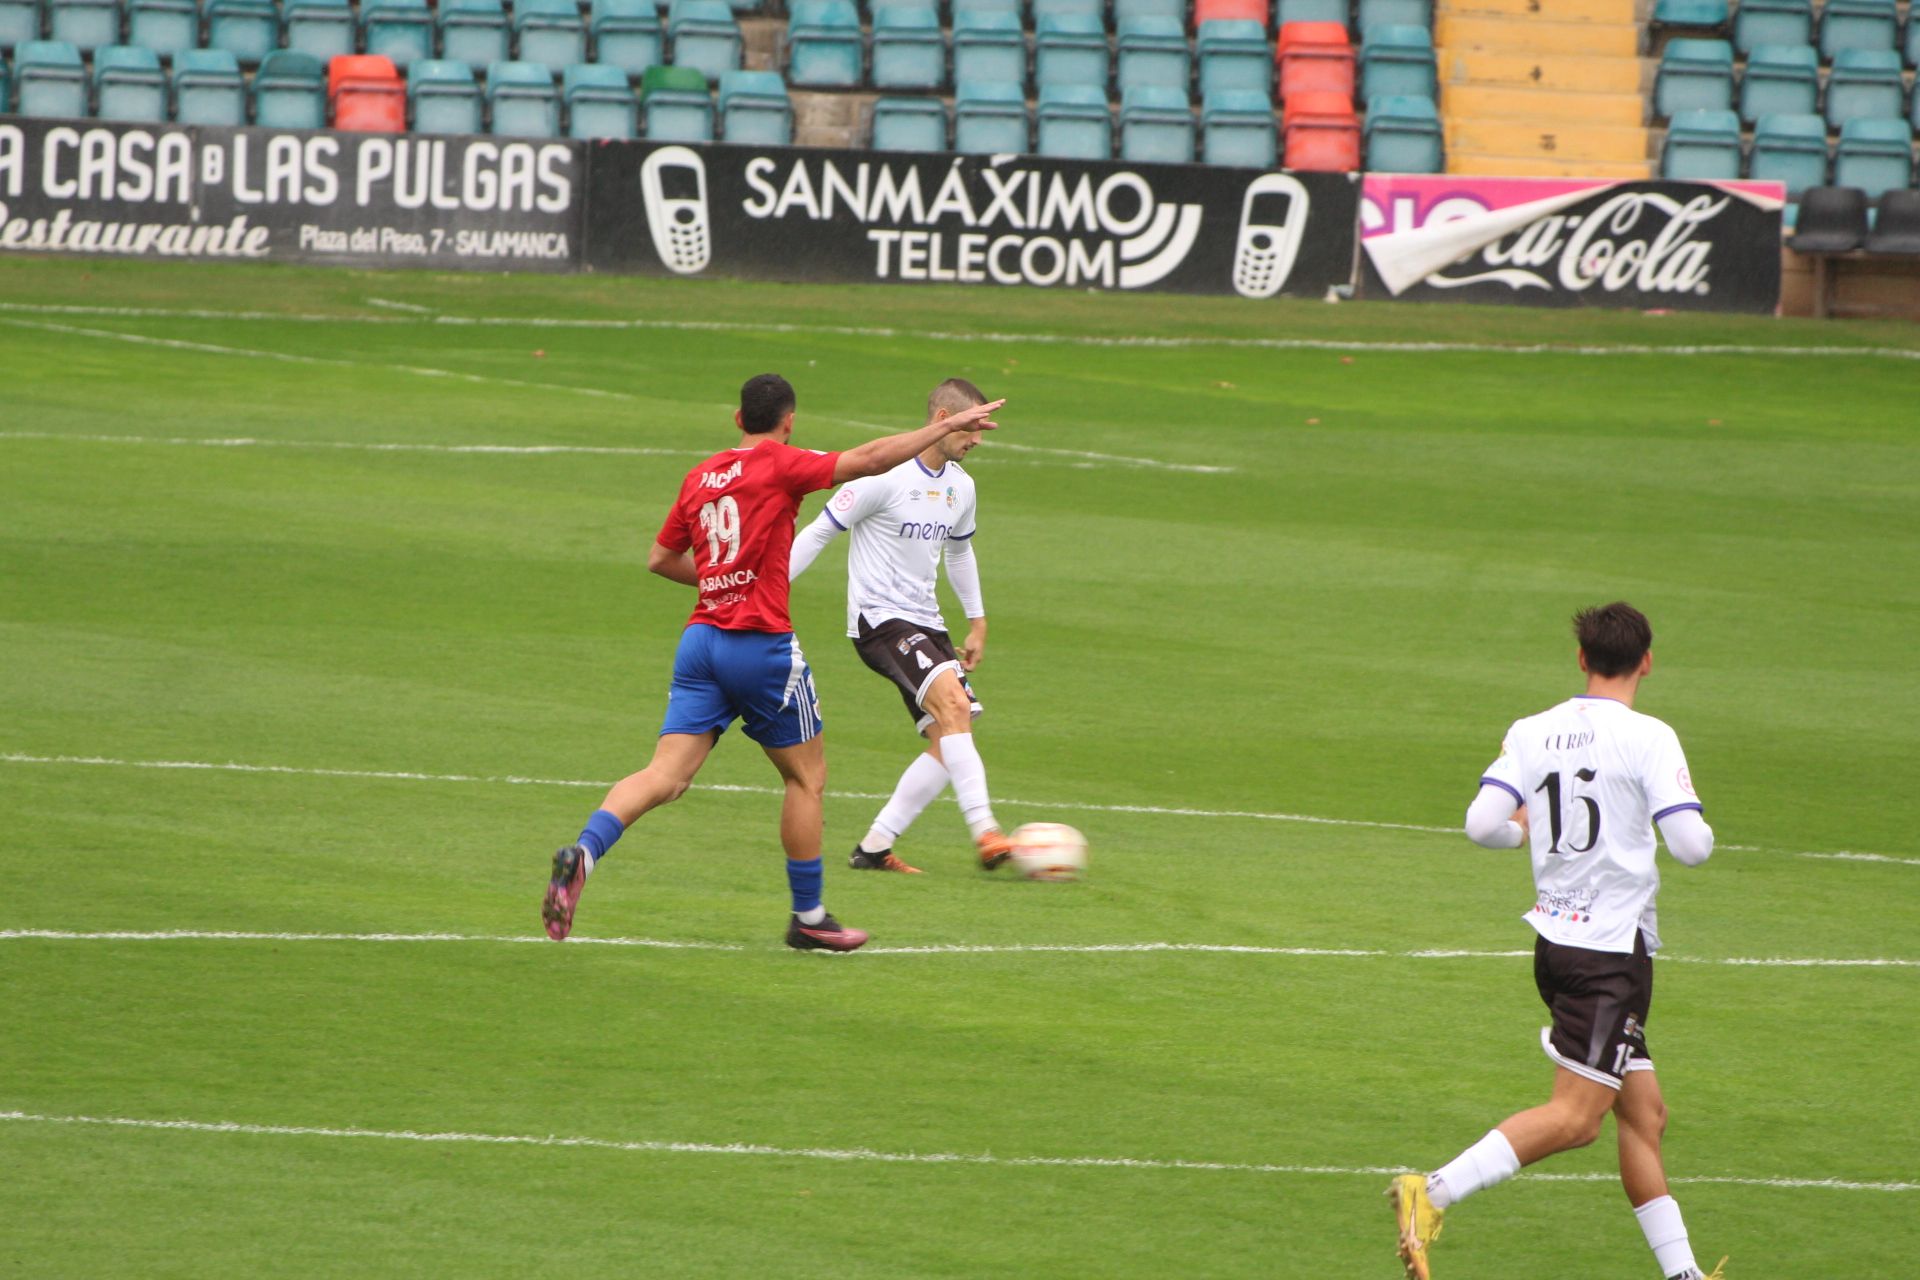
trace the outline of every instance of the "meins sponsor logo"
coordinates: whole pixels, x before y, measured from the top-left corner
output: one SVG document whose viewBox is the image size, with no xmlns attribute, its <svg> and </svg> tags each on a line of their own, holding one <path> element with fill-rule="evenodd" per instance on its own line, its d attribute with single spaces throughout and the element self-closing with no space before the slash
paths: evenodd
<svg viewBox="0 0 1920 1280">
<path fill-rule="evenodd" d="M 897 534 L 900 538 L 912 540 L 945 540 L 949 535 L 951 526 L 945 523 L 904 521 L 900 524 Z"/>
</svg>

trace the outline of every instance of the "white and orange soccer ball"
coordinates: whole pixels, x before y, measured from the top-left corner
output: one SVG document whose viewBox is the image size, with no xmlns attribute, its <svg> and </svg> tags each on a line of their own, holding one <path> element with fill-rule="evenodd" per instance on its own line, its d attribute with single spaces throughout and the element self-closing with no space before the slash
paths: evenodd
<svg viewBox="0 0 1920 1280">
<path fill-rule="evenodd" d="M 1085 838 L 1077 829 L 1064 824 L 1043 822 L 1023 825 L 1011 833 L 1010 865 L 1026 879 L 1042 881 L 1077 881 L 1085 875 L 1088 861 L 1088 846 Z"/>
</svg>

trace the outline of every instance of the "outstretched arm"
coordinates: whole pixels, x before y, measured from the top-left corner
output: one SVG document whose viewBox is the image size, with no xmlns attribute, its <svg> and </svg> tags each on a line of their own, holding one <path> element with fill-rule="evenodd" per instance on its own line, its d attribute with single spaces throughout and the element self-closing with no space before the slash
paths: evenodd
<svg viewBox="0 0 1920 1280">
<path fill-rule="evenodd" d="M 842 529 L 823 512 L 813 521 L 796 535 L 791 548 L 788 575 L 790 581 L 798 578 Z"/>
<path fill-rule="evenodd" d="M 948 434 L 957 431 L 994 429 L 997 425 L 990 420 L 990 414 L 1004 404 L 1005 400 L 995 400 L 948 416 L 916 430 L 878 438 L 840 453 L 836 459 L 833 481 L 837 483 L 865 476 L 881 474 L 917 455 Z"/>
</svg>

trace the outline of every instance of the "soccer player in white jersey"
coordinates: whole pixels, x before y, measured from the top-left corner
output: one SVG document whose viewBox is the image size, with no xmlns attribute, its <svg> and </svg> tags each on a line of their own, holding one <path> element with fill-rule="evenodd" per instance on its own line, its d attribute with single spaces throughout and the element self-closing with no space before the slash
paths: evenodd
<svg viewBox="0 0 1920 1280">
<path fill-rule="evenodd" d="M 1573 620 L 1587 692 L 1513 724 L 1466 815 L 1465 831 L 1476 843 L 1493 849 L 1530 845 L 1537 901 L 1524 917 L 1537 932 L 1533 977 L 1553 1024 L 1541 1032 L 1542 1047 L 1556 1068 L 1549 1101 L 1511 1116 L 1436 1173 L 1399 1175 L 1390 1187 L 1408 1277 L 1429 1280 L 1428 1248 L 1449 1206 L 1554 1153 L 1594 1142 L 1609 1110 L 1617 1122 L 1621 1183 L 1666 1280 L 1707 1280 L 1696 1263 L 1679 1208 L 1668 1189 L 1659 1147 L 1667 1115 L 1644 1035 L 1652 994 L 1652 954 L 1657 951 L 1655 825 L 1678 861 L 1698 866 L 1714 846 L 1677 735 L 1666 723 L 1631 709 L 1639 683 L 1651 670 L 1652 630 L 1643 613 L 1618 601 L 1581 612 Z"/>
<path fill-rule="evenodd" d="M 980 439 L 979 431 L 955 431 L 941 437 L 916 457 L 882 474 L 845 484 L 793 543 L 788 577 L 796 580 L 827 544 L 844 531 L 852 533 L 848 564 L 848 633 L 864 663 L 895 684 L 927 747 L 902 774 L 891 797 L 848 859 L 853 868 L 919 873 L 892 853 L 894 843 L 951 782 L 983 867 L 991 871 L 1008 859 L 1011 848 L 991 810 L 984 765 L 972 738 L 972 719 L 982 711 L 966 675 L 982 660 L 987 627 L 971 539 L 975 532 L 975 483 L 959 464 Z M 944 381 L 929 395 L 927 423 L 933 425 L 986 401 L 974 384 L 958 378 Z M 941 559 L 968 619 L 968 632 L 957 651 L 945 626 L 935 591 Z"/>
</svg>

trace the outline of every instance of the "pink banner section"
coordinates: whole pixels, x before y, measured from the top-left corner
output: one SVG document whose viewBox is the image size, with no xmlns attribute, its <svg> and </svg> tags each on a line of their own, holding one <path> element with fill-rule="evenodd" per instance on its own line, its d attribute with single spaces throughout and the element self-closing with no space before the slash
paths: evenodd
<svg viewBox="0 0 1920 1280">
<path fill-rule="evenodd" d="M 1362 181 L 1361 238 L 1420 229 L 1434 224 L 1572 195 L 1583 195 L 1616 185 L 1618 180 L 1598 179 L 1477 177 L 1466 175 L 1365 175 Z M 1771 181 L 1730 180 L 1706 184 L 1744 196 L 1767 208 L 1785 204 L 1785 184 Z"/>
</svg>

